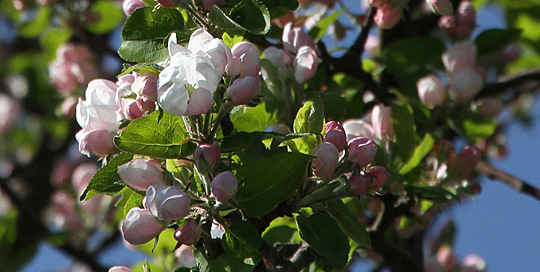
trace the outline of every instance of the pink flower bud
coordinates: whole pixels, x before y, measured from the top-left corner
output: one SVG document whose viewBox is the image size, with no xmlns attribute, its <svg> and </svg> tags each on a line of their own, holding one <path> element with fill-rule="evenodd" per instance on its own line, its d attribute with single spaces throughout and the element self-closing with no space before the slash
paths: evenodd
<svg viewBox="0 0 540 272">
<path fill-rule="evenodd" d="M 378 8 L 374 18 L 375 23 L 382 29 L 389 29 L 395 26 L 399 21 L 401 17 L 401 8 L 394 8 L 393 9 L 391 5 L 386 4 Z"/>
<path fill-rule="evenodd" d="M 54 217 L 55 224 L 61 228 L 68 228 L 73 229 L 80 226 L 80 221 L 75 208 L 75 202 L 72 196 L 64 190 L 58 190 L 53 193 L 51 197 L 51 203 L 53 210 L 55 213 L 55 219 Z"/>
<path fill-rule="evenodd" d="M 15 123 L 21 111 L 20 103 L 16 100 L 4 94 L 0 93 L 0 116 L 2 116 L 0 119 L 0 135 L 5 134 L 10 131 L 12 127 Z"/>
<path fill-rule="evenodd" d="M 177 266 L 190 268 L 195 266 L 195 258 L 193 252 L 193 246 L 183 245 L 182 244 L 179 248 L 174 251 L 174 255 L 178 258 L 178 261 Z"/>
<path fill-rule="evenodd" d="M 109 272 L 132 272 L 132 271 L 129 267 L 123 266 L 115 266 L 111 267 L 108 271 Z"/>
<path fill-rule="evenodd" d="M 512 62 L 518 58 L 522 53 L 522 49 L 516 44 L 509 44 L 504 50 L 504 58 L 505 62 L 509 63 Z"/>
<path fill-rule="evenodd" d="M 343 150 L 345 146 L 347 141 L 345 131 L 343 127 L 339 122 L 334 121 L 330 121 L 326 123 L 325 130 L 324 142 L 328 142 L 334 145 L 339 151 Z"/>
<path fill-rule="evenodd" d="M 187 245 L 192 245 L 196 243 L 201 233 L 201 227 L 196 223 L 194 219 L 190 218 L 187 222 L 186 225 L 179 229 L 174 233 L 174 237 L 179 243 Z"/>
<path fill-rule="evenodd" d="M 431 74 L 422 78 L 417 81 L 417 85 L 418 95 L 420 99 L 423 103 L 432 107 L 440 105 L 444 102 L 445 95 L 445 91 L 446 87 L 443 81 L 435 75 Z"/>
<path fill-rule="evenodd" d="M 339 152 L 337 148 L 331 143 L 327 142 L 323 142 L 321 145 L 313 149 L 312 153 L 315 157 L 313 163 L 315 169 L 314 173 L 319 177 L 325 181 L 330 181 L 332 178 L 338 162 Z"/>
<path fill-rule="evenodd" d="M 233 173 L 229 171 L 226 171 L 219 174 L 212 180 L 211 184 L 211 193 L 215 196 L 216 200 L 222 203 L 226 202 L 230 199 L 234 197 L 238 189 L 238 183 L 236 178 Z"/>
<path fill-rule="evenodd" d="M 448 170 L 450 173 L 463 178 L 467 178 L 469 176 L 481 159 L 481 151 L 475 146 L 467 145 L 457 154 L 451 157 L 448 162 Z"/>
<path fill-rule="evenodd" d="M 468 23 L 465 23 L 459 22 L 455 30 L 455 36 L 459 39 L 469 39 L 473 31 L 475 26 Z"/>
<path fill-rule="evenodd" d="M 301 47 L 306 46 L 311 47 L 309 48 L 315 49 L 315 45 L 314 42 L 308 34 L 304 32 L 302 28 L 298 27 L 293 27 L 292 22 L 284 26 L 282 37 L 283 46 L 284 50 L 294 55 L 298 52 Z"/>
<path fill-rule="evenodd" d="M 300 47 L 296 56 L 293 64 L 295 76 L 296 81 L 300 83 L 304 82 L 308 80 L 314 76 L 317 70 L 318 66 L 318 58 L 315 50 L 307 45 Z"/>
<path fill-rule="evenodd" d="M 213 94 L 209 91 L 200 87 L 199 89 L 195 89 L 190 98 L 188 104 L 187 109 L 184 115 L 189 116 L 193 115 L 197 115 L 207 113 L 211 109 L 213 101 Z"/>
<path fill-rule="evenodd" d="M 442 56 L 442 60 L 447 71 L 451 73 L 466 68 L 470 68 L 475 66 L 476 58 L 476 48 L 475 44 L 469 41 L 458 43 L 451 46 L 444 52 Z"/>
<path fill-rule="evenodd" d="M 475 109 L 475 110 L 480 116 L 488 118 L 493 118 L 498 116 L 502 110 L 503 109 L 503 105 L 501 101 L 499 99 L 490 97 L 489 98 L 485 98 L 477 100 L 474 105 Z"/>
<path fill-rule="evenodd" d="M 232 58 L 229 62 L 226 69 L 228 75 L 233 76 L 245 77 L 248 76 L 257 77 L 259 73 L 261 67 L 259 55 L 257 48 L 252 44 L 248 42 L 238 42 L 233 46 L 231 50 Z"/>
<path fill-rule="evenodd" d="M 231 86 L 228 87 L 226 91 L 226 96 L 232 99 L 233 103 L 237 105 L 241 105 L 246 104 L 252 100 L 257 94 L 260 88 L 260 82 L 259 77 L 246 76 L 246 77 L 236 79 Z"/>
<path fill-rule="evenodd" d="M 380 166 L 372 166 L 367 169 L 366 173 L 366 177 L 372 180 L 371 188 L 373 189 L 377 189 L 382 187 L 390 176 L 390 174 L 384 167 Z"/>
<path fill-rule="evenodd" d="M 476 12 L 471 2 L 467 0 L 463 1 L 461 1 L 458 7 L 457 12 L 457 17 L 459 22 L 471 25 L 475 25 L 476 23 Z"/>
<path fill-rule="evenodd" d="M 366 167 L 370 163 L 372 162 L 375 157 L 377 150 L 377 145 L 371 140 L 367 138 L 363 137 L 356 137 L 348 141 L 348 159 L 354 163 L 359 165 L 362 168 Z"/>
<path fill-rule="evenodd" d="M 126 16 L 128 16 L 137 8 L 146 6 L 144 2 L 141 0 L 124 0 L 122 6 L 124 12 Z"/>
<path fill-rule="evenodd" d="M 213 6 L 214 5 L 218 6 L 222 6 L 225 5 L 226 1 L 224 0 L 203 0 L 203 6 L 204 6 L 206 10 L 211 10 Z"/>
<path fill-rule="evenodd" d="M 287 14 L 279 18 L 272 19 L 271 22 L 282 28 L 289 23 L 293 23 L 295 19 L 294 13 L 293 11 L 289 11 Z"/>
<path fill-rule="evenodd" d="M 218 164 L 221 156 L 220 152 L 219 147 L 215 145 L 205 144 L 200 144 L 196 149 L 194 153 L 194 159 L 197 166 L 200 167 L 200 164 L 203 162 L 207 163 L 211 168 L 215 168 Z"/>
<path fill-rule="evenodd" d="M 153 186 L 148 187 L 146 194 L 146 204 L 152 214 L 161 220 L 169 221 L 182 219 L 190 212 L 190 198 L 186 193 L 175 186 L 151 185 Z"/>
<path fill-rule="evenodd" d="M 375 133 L 371 124 L 368 123 L 361 119 L 349 119 L 343 123 L 343 125 L 347 138 L 347 140 L 351 140 L 352 138 L 361 136 L 373 140 L 375 139 L 374 134 Z"/>
<path fill-rule="evenodd" d="M 472 99 L 481 89 L 483 85 L 482 79 L 474 69 L 469 68 L 465 68 L 457 71 L 452 74 L 452 78 L 451 83 L 449 87 L 449 93 L 458 101 L 468 101 Z"/>
<path fill-rule="evenodd" d="M 137 75 L 134 80 L 131 86 L 131 91 L 135 93 L 139 96 L 143 96 L 148 98 L 153 101 L 157 101 L 157 76 L 155 75 Z"/>
<path fill-rule="evenodd" d="M 483 258 L 475 254 L 469 254 L 463 259 L 462 264 L 462 272 L 483 272 L 487 271 L 486 263 L 485 262 Z"/>
<path fill-rule="evenodd" d="M 392 140 L 394 132 L 393 133 L 392 118 L 392 110 L 390 106 L 386 106 L 379 104 L 373 107 L 371 114 L 371 118 L 372 124 L 376 137 L 381 140 Z"/>
<path fill-rule="evenodd" d="M 127 119 L 132 120 L 138 119 L 144 115 L 144 112 L 140 109 L 136 100 L 132 99 L 122 99 L 123 114 Z"/>
<path fill-rule="evenodd" d="M 72 180 L 73 187 L 78 196 L 81 196 L 82 194 L 85 190 L 94 175 L 97 171 L 98 170 L 97 166 L 93 163 L 84 163 L 77 166 L 77 167 L 73 172 L 71 180 Z"/>
<path fill-rule="evenodd" d="M 450 0 L 430 0 L 430 3 L 437 13 L 448 16 L 453 15 L 453 6 Z"/>
<path fill-rule="evenodd" d="M 146 209 L 142 209 L 135 207 L 130 210 L 121 224 L 121 229 L 124 240 L 133 245 L 140 245 L 145 243 L 151 240 L 162 232 L 165 228 L 150 211 Z"/>
<path fill-rule="evenodd" d="M 142 96 L 136 99 L 136 103 L 139 108 L 142 112 L 150 112 L 155 110 L 156 108 L 156 102 L 155 102 L 151 100 L 147 97 L 146 96 Z"/>
<path fill-rule="evenodd" d="M 163 6 L 164 7 L 175 7 L 172 1 L 168 0 L 154 0 Z"/>
<path fill-rule="evenodd" d="M 122 181 L 135 190 L 142 191 L 146 191 L 150 186 L 155 185 L 163 185 L 165 176 L 161 164 L 157 161 L 152 159 L 148 159 L 136 158 L 125 164 L 119 166 L 117 171 Z"/>
<path fill-rule="evenodd" d="M 351 192 L 359 196 L 362 196 L 368 193 L 370 189 L 370 183 L 369 178 L 362 176 L 353 176 L 348 180 L 349 184 L 349 188 Z"/>
<path fill-rule="evenodd" d="M 75 117 L 76 111 L 76 107 L 78 103 L 78 99 L 75 97 L 66 97 L 68 98 L 64 99 L 61 105 L 61 111 L 63 116 L 71 119 Z"/>
<path fill-rule="evenodd" d="M 455 35 L 457 24 L 456 20 L 454 16 L 443 16 L 439 19 L 438 24 L 438 26 L 442 29 L 448 34 L 453 35 Z"/>
<path fill-rule="evenodd" d="M 449 246 L 441 246 L 437 252 L 436 257 L 438 263 L 442 266 L 445 271 L 449 271 L 453 270 L 456 265 L 456 257 Z"/>
<path fill-rule="evenodd" d="M 106 130 L 88 130 L 82 129 L 75 135 L 79 145 L 79 149 L 80 153 L 85 155 L 90 156 L 91 153 L 102 157 L 107 155 L 116 151 L 113 141 L 115 134 L 112 133 Z"/>
<path fill-rule="evenodd" d="M 120 98 L 124 96 L 128 96 L 133 92 L 131 89 L 137 75 L 136 73 L 131 73 L 120 76 L 116 82 L 117 88 L 117 95 L 121 97 L 118 98 Z"/>
</svg>

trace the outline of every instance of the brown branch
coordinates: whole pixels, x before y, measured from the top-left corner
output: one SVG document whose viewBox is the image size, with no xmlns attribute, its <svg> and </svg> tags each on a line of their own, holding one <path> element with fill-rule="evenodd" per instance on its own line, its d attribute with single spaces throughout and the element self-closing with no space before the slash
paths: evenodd
<svg viewBox="0 0 540 272">
<path fill-rule="evenodd" d="M 496 168 L 490 165 L 485 162 L 480 162 L 476 168 L 477 171 L 491 179 L 495 179 L 500 181 L 510 187 L 519 192 L 530 196 L 540 201 L 540 190 L 532 185 L 506 172 Z"/>
<path fill-rule="evenodd" d="M 520 74 L 511 76 L 503 79 L 499 81 L 485 85 L 481 90 L 475 97 L 478 98 L 489 96 L 502 93 L 508 90 L 508 89 L 516 87 L 531 81 L 536 81 L 538 84 L 540 81 L 540 69 L 535 69 Z"/>
</svg>

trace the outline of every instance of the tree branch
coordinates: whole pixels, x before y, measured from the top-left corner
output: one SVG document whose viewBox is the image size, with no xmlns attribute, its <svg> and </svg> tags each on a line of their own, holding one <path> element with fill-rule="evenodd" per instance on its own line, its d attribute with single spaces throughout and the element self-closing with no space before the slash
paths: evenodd
<svg viewBox="0 0 540 272">
<path fill-rule="evenodd" d="M 485 162 L 480 162 L 476 168 L 477 171 L 491 179 L 495 179 L 500 181 L 510 187 L 519 192 L 530 196 L 540 201 L 540 190 L 532 185 L 506 172 L 496 168 L 490 165 Z"/>
<path fill-rule="evenodd" d="M 528 82 L 533 81 L 540 82 L 540 69 L 535 69 L 520 74 L 505 78 L 503 80 L 485 85 L 481 90 L 475 97 L 478 98 L 489 96 L 496 94 L 502 93 L 506 91 L 510 88 L 518 86 Z"/>
</svg>

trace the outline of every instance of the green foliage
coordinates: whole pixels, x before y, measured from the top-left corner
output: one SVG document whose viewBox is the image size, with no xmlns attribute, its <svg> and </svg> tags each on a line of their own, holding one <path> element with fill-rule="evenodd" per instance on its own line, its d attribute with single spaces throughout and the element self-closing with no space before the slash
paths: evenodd
<svg viewBox="0 0 540 272">
<path fill-rule="evenodd" d="M 478 57 L 488 56 L 494 53 L 500 52 L 506 48 L 510 44 L 515 41 L 519 38 L 522 31 L 518 29 L 491 29 L 485 31 L 481 33 L 475 38 L 474 42 L 477 47 L 477 53 Z"/>
<path fill-rule="evenodd" d="M 115 138 L 115 144 L 119 149 L 136 154 L 165 158 L 181 158 L 192 154 L 196 146 L 193 142 L 189 141 L 189 136 L 184 127 L 183 122 L 181 117 L 170 114 L 164 111 L 155 111 L 147 116 L 134 120 L 121 132 L 120 136 Z"/>
<path fill-rule="evenodd" d="M 247 0 L 240 2 L 227 14 L 218 7 L 214 5 L 209 14 L 209 19 L 217 26 L 227 30 L 244 30 L 256 34 L 266 34 L 270 29 L 270 14 L 266 6 L 258 0 Z"/>
<path fill-rule="evenodd" d="M 323 105 L 322 101 L 319 96 L 314 99 L 306 102 L 305 102 L 304 106 L 299 109 L 295 119 L 293 128 L 295 133 L 304 133 L 321 134 L 324 132 L 324 128 L 325 122 Z"/>
<path fill-rule="evenodd" d="M 49 26 L 52 11 L 50 7 L 40 7 L 35 17 L 29 20 L 21 22 L 18 26 L 18 34 L 23 37 L 28 38 L 33 38 L 38 36 L 42 34 Z"/>
<path fill-rule="evenodd" d="M 125 60 L 131 62 L 156 63 L 165 60 L 168 56 L 168 51 L 163 45 L 165 40 L 172 31 L 183 31 L 185 27 L 184 19 L 181 13 L 177 9 L 169 8 L 160 8 L 154 11 L 152 7 L 143 7 L 135 10 L 128 18 L 122 30 L 122 42 L 117 54 Z"/>
<path fill-rule="evenodd" d="M 124 15 L 121 9 L 115 4 L 109 1 L 100 0 L 92 4 L 91 9 L 94 14 L 97 14 L 99 17 L 97 21 L 92 23 L 87 26 L 88 30 L 95 33 L 100 34 L 108 33 L 117 27 L 124 19 Z"/>
<path fill-rule="evenodd" d="M 246 258 L 251 257 L 257 253 L 260 247 L 260 236 L 257 230 L 254 225 L 246 221 L 238 221 L 233 223 L 225 229 L 226 231 L 222 239 L 222 244 L 225 251 L 233 255 L 242 260 Z"/>
<path fill-rule="evenodd" d="M 111 195 L 115 195 L 124 188 L 125 184 L 121 180 L 117 172 L 118 166 L 122 165 L 130 161 L 133 157 L 133 155 L 128 153 L 120 153 L 106 165 L 99 169 L 97 173 L 94 175 L 89 184 L 80 198 L 81 201 L 86 200 L 99 193 L 103 193 Z"/>
<path fill-rule="evenodd" d="M 264 131 L 271 125 L 277 122 L 275 113 L 270 113 L 266 111 L 266 107 L 265 103 L 261 103 L 254 107 L 244 106 L 238 106 L 233 109 L 230 117 L 233 124 L 236 129 L 240 131 L 249 132 Z"/>
<path fill-rule="evenodd" d="M 415 123 L 412 110 L 409 105 L 401 105 L 397 104 L 392 106 L 392 123 L 394 131 L 395 145 L 395 149 L 402 160 L 403 161 L 408 160 L 414 151 L 416 144 L 416 132 Z"/>
<path fill-rule="evenodd" d="M 334 199 L 327 202 L 327 206 L 326 210 L 329 215 L 334 219 L 344 233 L 360 246 L 367 248 L 371 248 L 371 240 L 369 234 L 363 225 L 357 221 L 346 205 L 339 199 Z"/>
<path fill-rule="evenodd" d="M 464 133 L 471 141 L 476 142 L 481 139 L 486 138 L 492 135 L 495 131 L 497 127 L 497 121 L 493 118 L 484 118 L 477 115 L 472 115 L 464 119 L 462 123 Z"/>
<path fill-rule="evenodd" d="M 339 16 L 345 11 L 343 9 L 342 11 L 336 12 L 330 16 L 329 16 L 325 18 L 319 22 L 310 30 L 309 35 L 315 40 L 320 40 L 326 33 L 329 27 L 338 20 Z"/>
<path fill-rule="evenodd" d="M 263 158 L 254 160 L 243 166 L 237 172 L 237 179 L 242 183 L 236 194 L 235 200 L 238 204 L 246 213 L 250 217 L 259 217 L 273 210 L 278 204 L 292 196 L 305 178 L 307 166 L 311 156 L 295 153 L 281 153 L 268 158 Z"/>
<path fill-rule="evenodd" d="M 432 149 L 434 145 L 434 141 L 433 137 L 429 134 L 426 134 L 419 144 L 415 149 L 412 155 L 406 163 L 400 168 L 399 173 L 401 175 L 403 175 L 409 172 L 419 165 L 421 161 Z"/>
</svg>

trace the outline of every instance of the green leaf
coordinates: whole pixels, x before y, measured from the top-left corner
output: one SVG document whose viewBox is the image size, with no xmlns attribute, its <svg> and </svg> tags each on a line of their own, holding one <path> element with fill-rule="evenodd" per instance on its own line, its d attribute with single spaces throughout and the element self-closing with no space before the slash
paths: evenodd
<svg viewBox="0 0 540 272">
<path fill-rule="evenodd" d="M 272 246 L 277 243 L 283 244 L 287 244 L 294 243 L 298 233 L 297 227 L 294 218 L 289 217 L 281 217 L 275 218 L 261 235 L 262 239 Z"/>
<path fill-rule="evenodd" d="M 236 221 L 231 224 L 226 230 L 222 240 L 222 244 L 225 251 L 232 254 L 241 259 L 244 259 L 255 255 L 260 247 L 260 237 L 258 232 L 254 225 L 249 222 L 245 221 Z"/>
<path fill-rule="evenodd" d="M 231 11 L 229 18 L 235 22 L 240 25 L 248 31 L 254 34 L 259 34 L 263 35 L 267 33 L 270 29 L 271 25 L 270 20 L 270 14 L 267 7 L 262 3 L 258 0 L 244 0 L 235 6 Z"/>
<path fill-rule="evenodd" d="M 226 253 L 221 255 L 215 259 L 210 261 L 209 262 L 210 270 L 202 270 L 200 271 L 221 272 L 250 272 L 254 270 L 254 265 L 250 265 L 246 264 L 241 260 L 231 254 Z"/>
<path fill-rule="evenodd" d="M 118 76 L 119 77 L 128 74 L 132 72 L 136 72 L 139 74 L 146 74 L 148 73 L 152 74 L 157 75 L 163 70 L 163 67 L 159 66 L 160 65 L 150 63 L 150 64 L 143 63 L 139 63 L 139 64 L 132 65 L 128 65 L 124 64 L 124 66 L 121 72 Z"/>
<path fill-rule="evenodd" d="M 301 215 L 296 216 L 297 225 L 301 236 L 314 250 L 324 257 L 337 269 L 342 269 L 347 265 L 350 246 L 346 235 L 344 235 L 339 226 L 330 215 L 320 213 L 316 213 L 309 217 L 305 217 Z"/>
<path fill-rule="evenodd" d="M 285 144 L 294 152 L 310 155 L 312 154 L 312 150 L 321 144 L 322 140 L 323 139 L 319 135 L 311 134 L 303 134 L 299 137 L 295 137 L 294 139 L 287 140 L 282 142 Z M 295 136 L 297 135 L 294 134 L 288 134 L 294 137 Z"/>
<path fill-rule="evenodd" d="M 403 165 L 399 171 L 399 175 L 403 175 L 409 172 L 419 165 L 421 161 L 432 149 L 434 145 L 434 141 L 433 137 L 429 134 L 426 134 L 420 143 L 415 149 L 412 155 L 407 162 Z"/>
<path fill-rule="evenodd" d="M 327 202 L 327 208 L 326 210 L 331 217 L 335 220 L 343 232 L 360 246 L 367 248 L 371 248 L 371 241 L 370 236 L 366 229 L 361 223 L 357 221 L 350 211 L 348 207 L 339 199 L 334 199 Z"/>
<path fill-rule="evenodd" d="M 492 135 L 495 131 L 497 127 L 497 121 L 493 118 L 485 118 L 475 115 L 468 118 L 463 121 L 463 129 L 466 135 L 471 141 L 476 142 L 481 139 L 486 138 Z"/>
<path fill-rule="evenodd" d="M 241 106 L 235 107 L 231 112 L 230 118 L 235 128 L 240 131 L 250 132 L 263 131 L 267 129 L 271 125 L 277 122 L 277 119 L 274 113 L 270 113 L 266 111 L 265 103 L 261 103 L 255 107 Z"/>
<path fill-rule="evenodd" d="M 243 40 L 244 36 L 244 31 L 233 31 L 231 30 L 227 32 L 223 32 L 222 39 L 226 45 L 230 48 L 231 48 L 237 43 Z"/>
<path fill-rule="evenodd" d="M 281 153 L 268 158 L 263 158 L 254 160 L 248 164 L 241 167 L 237 172 L 237 177 L 242 183 L 235 197 L 237 203 L 246 213 L 250 217 L 256 217 L 261 216 L 273 210 L 278 204 L 292 196 L 305 178 L 308 163 L 311 157 L 306 155 L 295 153 Z"/>
<path fill-rule="evenodd" d="M 237 23 L 224 13 L 218 6 L 214 5 L 210 11 L 208 17 L 211 22 L 217 26 L 227 30 L 243 30 L 247 31 L 247 29 Z"/>
<path fill-rule="evenodd" d="M 293 128 L 295 133 L 303 133 L 322 134 L 324 131 L 325 122 L 324 117 L 324 112 L 322 100 L 318 96 L 312 100 L 306 102 L 302 108 L 300 108 L 298 112 L 294 121 L 294 126 Z"/>
<path fill-rule="evenodd" d="M 522 31 L 518 29 L 490 29 L 483 32 L 476 37 L 474 41 L 477 47 L 478 57 L 487 56 L 499 52 L 503 50 L 510 44 L 515 41 L 519 39 Z"/>
<path fill-rule="evenodd" d="M 344 11 L 345 10 L 341 10 L 341 11 L 335 13 L 325 18 L 319 22 L 309 31 L 309 35 L 315 40 L 320 40 L 326 33 L 329 26 L 337 21 L 339 17 Z"/>
<path fill-rule="evenodd" d="M 38 11 L 36 15 L 32 19 L 25 21 L 18 25 L 17 30 L 19 36 L 26 38 L 33 38 L 38 36 L 44 32 L 48 28 L 50 21 L 52 11 L 50 7 L 41 6 Z"/>
<path fill-rule="evenodd" d="M 108 1 L 98 1 L 92 4 L 91 11 L 99 15 L 99 19 L 97 21 L 87 25 L 87 29 L 92 32 L 99 34 L 104 34 L 109 32 L 116 28 L 119 24 L 123 22 L 124 16 L 123 12 L 117 5 L 112 2 Z"/>
<path fill-rule="evenodd" d="M 185 131 L 183 122 L 180 116 L 173 115 L 163 111 L 155 111 L 147 116 L 139 118 L 133 121 L 122 131 L 120 135 L 115 138 L 114 142 L 119 149 L 136 154 L 164 158 L 181 158 L 192 154 L 196 146 L 193 142 L 190 141 L 188 133 Z"/>
<path fill-rule="evenodd" d="M 137 192 L 126 186 L 121 190 L 119 194 L 123 195 L 122 196 L 121 200 L 114 206 L 122 208 L 123 219 L 124 218 L 125 218 L 127 214 L 132 208 L 139 207 L 141 206 L 143 198 L 144 198 L 143 194 Z"/>
<path fill-rule="evenodd" d="M 62 45 L 68 42 L 69 38 L 71 37 L 71 33 L 69 30 L 62 28 L 52 28 L 45 32 L 45 33 L 40 40 L 40 45 L 47 50 L 52 59 L 54 59 L 56 54 L 57 49 Z"/>
<path fill-rule="evenodd" d="M 406 185 L 405 190 L 410 194 L 419 196 L 420 198 L 434 200 L 441 201 L 445 202 L 451 199 L 455 199 L 458 200 L 457 195 L 439 186 L 420 186 Z"/>
<path fill-rule="evenodd" d="M 89 184 L 80 198 L 81 201 L 86 200 L 99 193 L 103 193 L 111 195 L 115 195 L 125 187 L 125 184 L 121 180 L 117 172 L 118 166 L 122 165 L 128 162 L 133 158 L 133 154 L 127 153 L 120 153 L 106 165 L 99 169 L 95 175 L 94 175 Z"/>
<path fill-rule="evenodd" d="M 121 57 L 125 60 L 131 62 L 156 63 L 165 60 L 168 56 L 168 52 L 164 45 L 164 41 L 172 31 L 183 31 L 185 27 L 183 16 L 177 9 L 171 8 L 166 8 L 162 7 L 155 10 L 151 7 L 143 7 L 135 10 L 127 20 L 122 30 L 122 42 L 118 52 Z"/>
<path fill-rule="evenodd" d="M 286 15 L 288 12 L 296 10 L 298 7 L 298 1 L 296 0 L 262 0 L 262 2 L 269 10 L 272 19 L 273 18 L 279 18 Z"/>
<path fill-rule="evenodd" d="M 416 131 L 415 124 L 411 107 L 408 105 L 401 105 L 397 104 L 392 106 L 392 123 L 394 132 L 395 148 L 402 160 L 405 161 L 409 159 L 414 151 L 416 144 Z"/>
</svg>

